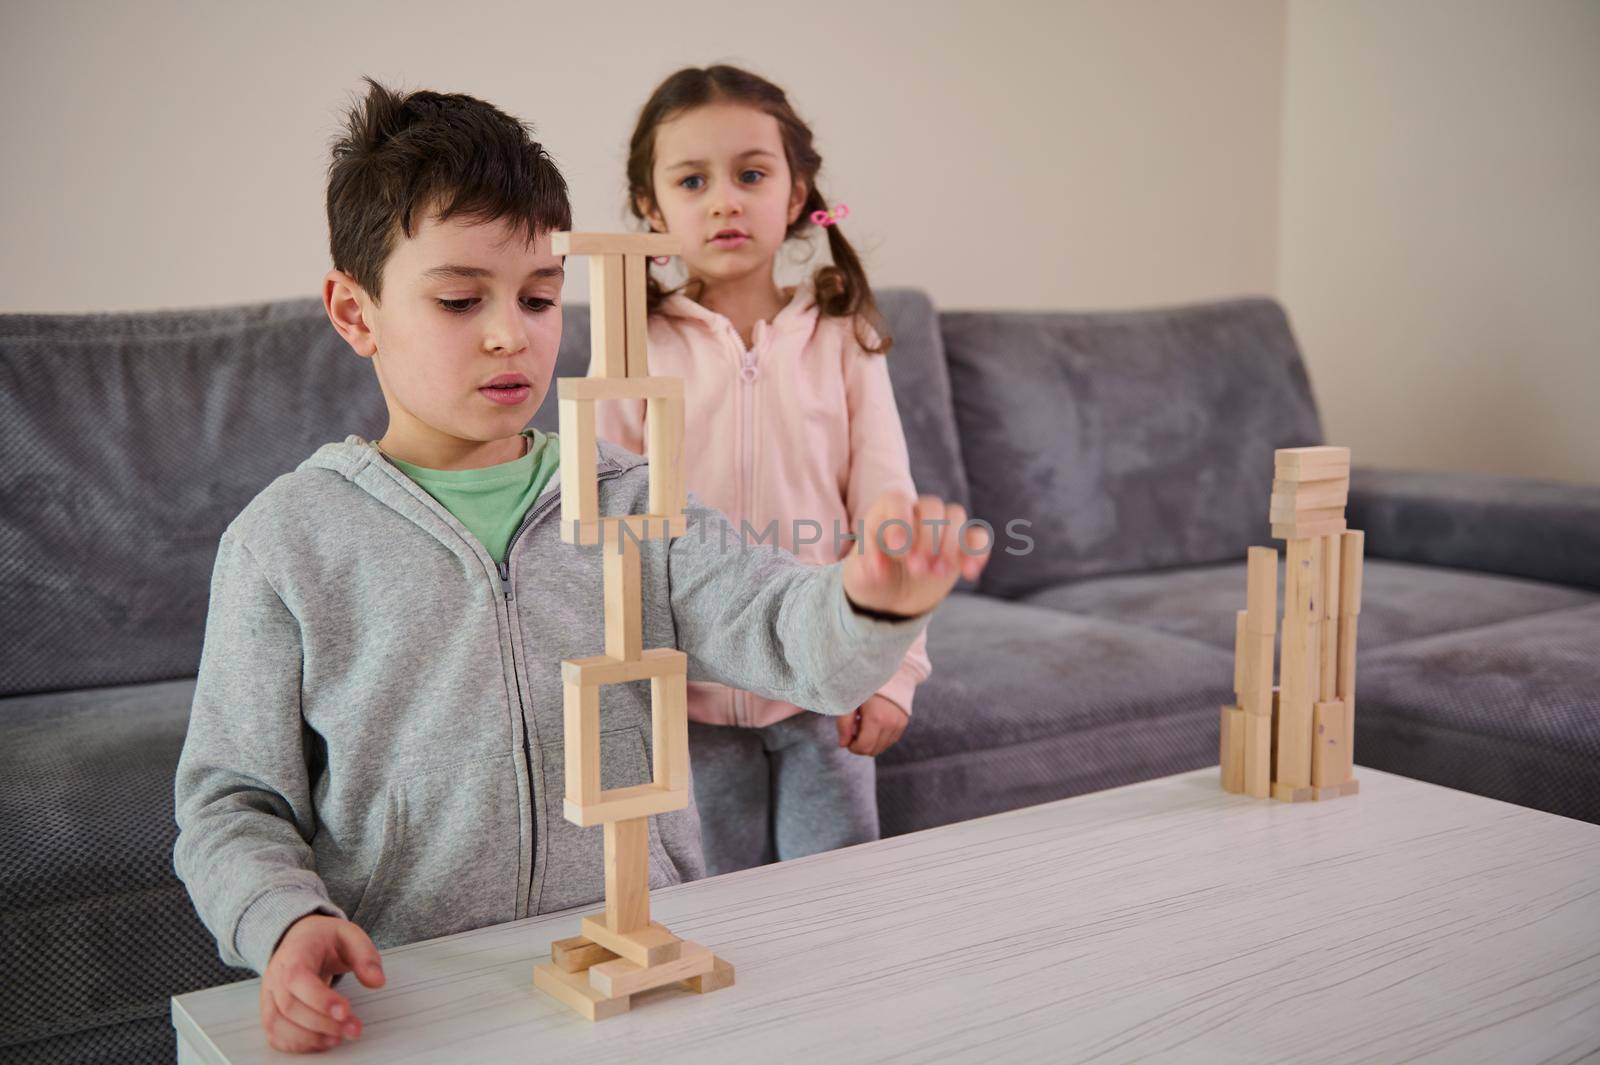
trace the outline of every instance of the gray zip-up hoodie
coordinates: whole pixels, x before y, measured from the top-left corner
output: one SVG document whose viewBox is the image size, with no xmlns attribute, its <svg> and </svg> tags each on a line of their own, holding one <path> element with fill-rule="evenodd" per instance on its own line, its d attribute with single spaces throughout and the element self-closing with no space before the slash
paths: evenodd
<svg viewBox="0 0 1600 1065">
<path fill-rule="evenodd" d="M 263 970 L 286 927 L 308 912 L 350 917 L 382 948 L 591 902 L 603 896 L 603 833 L 565 822 L 562 659 L 603 653 L 602 553 L 565 544 L 559 538 L 559 489 L 551 489 L 530 508 L 500 566 L 455 518 L 365 441 L 330 444 L 264 490 L 228 527 L 220 542 L 190 726 L 177 773 L 175 866 L 227 963 Z M 840 566 L 812 567 L 773 547 L 744 548 L 723 516 L 692 503 L 689 533 L 671 542 L 646 541 L 641 549 L 643 645 L 685 650 L 691 680 L 717 681 L 834 715 L 852 710 L 891 677 L 926 619 L 890 622 L 859 615 L 843 594 Z M 649 684 L 640 682 L 602 688 L 602 786 L 611 789 L 646 782 L 651 766 Z M 651 885 L 660 886 L 703 875 L 697 815 L 692 806 L 650 821 Z M 603 444 L 598 458 L 601 514 L 647 512 L 649 467 L 639 457 Z"/>
</svg>

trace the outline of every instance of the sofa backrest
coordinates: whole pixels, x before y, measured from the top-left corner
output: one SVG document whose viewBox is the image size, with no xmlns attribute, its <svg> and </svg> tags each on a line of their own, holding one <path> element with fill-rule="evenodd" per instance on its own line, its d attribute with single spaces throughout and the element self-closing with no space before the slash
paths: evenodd
<svg viewBox="0 0 1600 1065">
<path fill-rule="evenodd" d="M 319 445 L 354 432 L 374 437 L 387 423 L 373 370 L 335 335 L 318 300 L 306 299 L 236 307 L 152 313 L 0 316 L 0 664 L 0 695 L 190 677 L 197 669 L 214 559 L 221 532 L 250 499 L 277 476 L 291 470 Z"/>
<path fill-rule="evenodd" d="M 374 374 L 334 333 L 318 300 L 304 299 L 236 307 L 148 313 L 0 316 L 0 696 L 193 676 L 198 664 L 217 542 L 228 523 L 272 479 L 295 468 L 320 445 L 356 433 L 371 439 L 382 433 L 387 417 Z M 913 474 L 921 489 L 964 500 L 965 489 L 936 314 L 925 296 L 915 291 L 880 294 L 897 342 L 889 361 L 911 447 Z M 588 369 L 588 307 L 567 304 L 557 374 L 580 376 Z M 552 397 L 533 420 L 540 428 L 555 429 L 556 403 Z"/>
<path fill-rule="evenodd" d="M 1284 313 L 1273 300 L 1247 299 L 1183 307 L 1122 313 L 944 313 L 941 318 L 956 416 L 974 514 L 996 526 L 998 547 L 980 582 L 980 591 L 1012 599 L 1055 584 L 1099 575 L 1243 559 L 1246 547 L 1271 539 L 1267 515 L 1275 448 L 1321 443 L 1321 429 L 1308 378 Z M 1030 521 L 1031 551 L 1016 555 L 1026 546 L 1007 537 L 1006 525 L 1016 518 Z"/>
<path fill-rule="evenodd" d="M 317 299 L 213 309 L 97 315 L 0 315 L 0 695 L 148 681 L 193 675 L 199 661 L 214 553 L 222 530 L 255 494 L 328 440 L 381 434 L 387 419 L 374 374 L 333 332 Z M 1086 576 L 1240 558 L 1246 546 L 1267 540 L 1266 506 L 1274 448 L 1320 442 L 1321 433 L 1306 374 L 1281 308 L 1267 299 L 1118 314 L 947 313 L 939 316 L 921 292 L 890 289 L 879 296 L 896 342 L 888 363 L 919 489 L 965 503 L 1001 533 L 1012 518 L 1028 518 L 1035 549 L 1024 557 L 996 551 L 981 590 L 1006 597 Z M 588 308 L 568 303 L 558 375 L 582 375 L 588 360 Z M 556 428 L 553 398 L 533 420 L 542 428 Z"/>
</svg>

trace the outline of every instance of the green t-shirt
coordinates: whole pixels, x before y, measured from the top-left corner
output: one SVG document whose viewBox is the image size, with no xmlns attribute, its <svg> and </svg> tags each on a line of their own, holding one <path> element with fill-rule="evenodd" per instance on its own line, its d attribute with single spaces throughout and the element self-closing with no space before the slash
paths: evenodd
<svg viewBox="0 0 1600 1065">
<path fill-rule="evenodd" d="M 559 468 L 560 449 L 557 435 L 529 429 L 522 434 L 529 440 L 526 454 L 516 460 L 488 467 L 465 470 L 439 470 L 416 466 L 389 456 L 389 460 L 450 512 L 485 546 L 496 562 L 504 562 L 509 542 L 530 506 L 542 494 Z"/>
</svg>

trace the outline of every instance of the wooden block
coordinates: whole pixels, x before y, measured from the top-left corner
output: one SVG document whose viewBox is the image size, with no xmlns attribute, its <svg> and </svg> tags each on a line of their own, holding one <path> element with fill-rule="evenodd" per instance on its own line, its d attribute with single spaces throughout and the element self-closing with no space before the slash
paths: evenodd
<svg viewBox="0 0 1600 1065">
<path fill-rule="evenodd" d="M 651 540 L 684 536 L 687 531 L 687 516 L 682 514 L 672 517 L 656 514 L 635 514 L 598 518 L 592 521 L 567 523 L 564 515 L 560 535 L 564 542 L 584 546 L 613 545 L 626 541 L 641 543 Z"/>
<path fill-rule="evenodd" d="M 1352 778 L 1339 786 L 1339 792 L 1342 797 L 1348 797 L 1359 793 L 1359 780 Z"/>
<path fill-rule="evenodd" d="M 580 972 L 595 964 L 615 959 L 618 955 L 581 936 L 576 936 L 552 942 L 551 961 L 565 972 Z"/>
<path fill-rule="evenodd" d="M 1326 495 L 1335 495 L 1341 492 L 1348 496 L 1350 477 L 1348 470 L 1343 470 L 1333 467 L 1319 470 L 1313 469 L 1303 473 L 1275 467 L 1274 485 L 1281 483 L 1295 486 L 1296 490 L 1309 490 Z"/>
<path fill-rule="evenodd" d="M 651 648 L 643 651 L 635 661 L 626 661 L 602 655 L 562 661 L 562 680 L 580 685 L 599 686 L 686 674 L 686 653 L 670 648 Z"/>
<path fill-rule="evenodd" d="M 1274 452 L 1275 477 L 1287 481 L 1308 481 L 1332 479 L 1341 475 L 1348 476 L 1350 465 L 1350 448 L 1338 446 L 1316 446 L 1296 448 L 1280 449 Z"/>
<path fill-rule="evenodd" d="M 1236 614 L 1235 652 L 1233 689 L 1237 700 L 1243 704 L 1246 689 L 1245 678 L 1246 674 L 1248 634 L 1248 610 L 1240 610 Z"/>
<path fill-rule="evenodd" d="M 1310 622 L 1321 618 L 1321 539 L 1313 537 L 1290 539 L 1286 552 L 1284 603 L 1284 622 L 1286 627 L 1292 618 Z"/>
<path fill-rule="evenodd" d="M 1312 794 L 1311 798 L 1315 801 L 1327 801 L 1340 797 L 1340 792 L 1338 786 L 1323 786 L 1321 787 L 1313 786 L 1311 790 Z"/>
<path fill-rule="evenodd" d="M 590 260 L 590 298 L 591 356 L 588 374 L 592 378 L 622 378 L 627 376 L 624 272 L 623 257 L 619 254 L 594 254 Z"/>
<path fill-rule="evenodd" d="M 650 922 L 648 879 L 649 818 L 641 817 L 604 823 L 605 922 L 611 931 L 626 934 L 649 928 Z"/>
<path fill-rule="evenodd" d="M 1245 715 L 1243 709 L 1237 706 L 1223 706 L 1219 727 L 1220 737 L 1220 768 L 1223 789 L 1232 793 L 1244 792 L 1245 766 Z"/>
<path fill-rule="evenodd" d="M 630 1000 L 626 997 L 608 998 L 592 986 L 587 971 L 567 972 L 552 962 L 535 965 L 534 986 L 592 1022 L 601 1020 L 629 1011 Z"/>
<path fill-rule="evenodd" d="M 1344 614 L 1339 621 L 1338 679 L 1336 685 L 1336 696 L 1345 705 L 1346 748 L 1353 773 L 1354 726 L 1356 709 L 1354 691 L 1356 680 L 1356 650 L 1358 615 Z"/>
<path fill-rule="evenodd" d="M 1344 479 L 1300 482 L 1274 479 L 1271 490 L 1273 501 L 1293 499 L 1297 507 L 1312 509 L 1348 506 L 1348 481 Z"/>
<path fill-rule="evenodd" d="M 561 519 L 563 527 L 575 522 L 593 522 L 599 520 L 595 412 L 592 404 L 559 399 L 559 429 L 561 504 Z"/>
<path fill-rule="evenodd" d="M 685 940 L 681 944 L 681 953 L 678 959 L 650 967 L 642 967 L 626 959 L 621 958 L 595 966 L 588 971 L 591 985 L 602 994 L 609 996 L 629 995 L 713 972 L 715 960 L 710 950 L 700 944 Z"/>
<path fill-rule="evenodd" d="M 564 801 L 564 816 L 567 821 L 580 827 L 586 827 L 669 812 L 687 807 L 689 799 L 687 788 L 670 788 L 653 782 L 631 787 L 612 789 L 601 792 L 597 800 L 591 803 L 582 803 L 569 798 Z"/>
<path fill-rule="evenodd" d="M 686 673 L 681 671 L 675 675 L 652 677 L 651 682 L 653 782 L 671 790 L 687 792 L 689 785 L 689 757 L 686 700 Z"/>
<path fill-rule="evenodd" d="M 625 320 L 627 353 L 626 357 L 627 373 L 630 378 L 648 379 L 649 371 L 647 357 L 648 313 L 646 256 L 631 255 L 624 258 Z"/>
<path fill-rule="evenodd" d="M 708 993 L 731 986 L 735 983 L 735 970 L 731 964 L 719 957 L 714 957 L 714 966 L 711 972 L 694 977 L 683 982 L 690 990 L 700 994 Z"/>
<path fill-rule="evenodd" d="M 624 536 L 621 546 L 607 544 L 603 546 L 605 654 L 609 657 L 631 662 L 639 659 L 642 651 L 642 602 L 640 546 Z"/>
<path fill-rule="evenodd" d="M 1315 674 L 1316 640 L 1314 627 L 1298 624 L 1286 624 L 1283 637 L 1281 689 L 1279 706 L 1275 780 L 1295 787 L 1310 784 L 1314 705 L 1318 688 Z"/>
<path fill-rule="evenodd" d="M 1351 530 L 1344 532 L 1340 540 L 1341 554 L 1341 614 L 1359 615 L 1361 611 L 1361 593 L 1363 577 L 1364 533 L 1358 530 Z"/>
<path fill-rule="evenodd" d="M 566 682 L 564 686 L 564 739 L 566 804 L 584 806 L 599 803 L 600 793 L 599 689 L 594 687 Z"/>
<path fill-rule="evenodd" d="M 658 923 L 653 922 L 646 928 L 630 933 L 615 933 L 607 927 L 602 913 L 583 917 L 581 921 L 581 933 L 587 938 L 639 966 L 650 967 L 676 960 L 680 955 L 681 940 Z"/>
<path fill-rule="evenodd" d="M 1319 549 L 1321 569 L 1320 617 L 1324 620 L 1334 620 L 1339 616 L 1341 599 L 1342 583 L 1340 578 L 1341 556 L 1340 546 L 1341 536 L 1324 537 Z"/>
<path fill-rule="evenodd" d="M 650 233 L 558 232 L 552 234 L 552 252 L 557 255 L 580 255 L 593 256 L 602 255 L 675 256 L 681 254 L 681 239 L 671 234 Z"/>
<path fill-rule="evenodd" d="M 652 513 L 676 516 L 683 514 L 687 504 L 686 485 L 684 470 L 685 403 L 681 395 L 675 398 L 667 397 L 650 402 L 646 409 L 647 448 L 650 464 L 649 479 L 649 505 Z"/>
<path fill-rule="evenodd" d="M 1271 634 L 1251 634 L 1246 649 L 1245 689 L 1241 702 L 1247 715 L 1270 716 L 1271 710 L 1270 696 L 1273 689 L 1273 673 L 1275 649 L 1275 640 Z"/>
<path fill-rule="evenodd" d="M 1356 678 L 1356 652 L 1359 616 L 1346 614 L 1338 618 L 1338 649 L 1336 667 L 1335 697 L 1348 702 L 1353 701 Z"/>
<path fill-rule="evenodd" d="M 1273 785 L 1272 796 L 1276 800 L 1288 802 L 1302 802 L 1313 801 L 1315 797 L 1315 790 L 1309 785 L 1290 785 L 1279 782 Z"/>
<path fill-rule="evenodd" d="M 558 399 L 588 402 L 615 401 L 651 401 L 675 398 L 682 400 L 685 394 L 684 379 L 679 377 L 606 378 L 602 377 L 565 377 L 557 380 Z"/>
<path fill-rule="evenodd" d="M 1272 535 L 1276 538 L 1287 540 L 1315 538 L 1320 538 L 1344 532 L 1346 528 L 1346 520 L 1341 519 L 1312 523 L 1273 523 L 1271 527 Z"/>
<path fill-rule="evenodd" d="M 1313 509 L 1297 508 L 1292 505 L 1284 506 L 1275 502 L 1269 506 L 1269 522 L 1276 524 L 1320 524 L 1345 518 L 1343 506 Z"/>
<path fill-rule="evenodd" d="M 1337 671 L 1339 648 L 1339 617 L 1338 613 L 1341 585 L 1339 571 L 1340 560 L 1339 537 L 1328 537 L 1323 539 L 1320 550 L 1321 560 L 1321 590 L 1318 661 L 1318 699 L 1331 700 L 1336 698 Z"/>
<path fill-rule="evenodd" d="M 1320 566 L 1320 541 L 1313 539 L 1289 540 L 1285 582 L 1285 611 L 1282 642 L 1275 780 L 1293 788 L 1310 784 L 1311 739 L 1313 710 L 1319 688 L 1317 673 Z"/>
<path fill-rule="evenodd" d="M 1267 547 L 1250 547 L 1247 552 L 1247 616 L 1249 629 L 1256 633 L 1275 634 L 1277 627 L 1278 553 L 1275 549 Z"/>
<path fill-rule="evenodd" d="M 1260 715 L 1247 713 L 1244 718 L 1244 792 L 1254 798 L 1269 798 L 1271 793 L 1272 761 L 1272 723 L 1270 714 Z"/>
<path fill-rule="evenodd" d="M 1338 700 L 1318 702 L 1314 715 L 1314 740 L 1311 783 L 1315 787 L 1337 787 L 1350 777 L 1349 751 L 1346 740 L 1345 704 Z"/>
<path fill-rule="evenodd" d="M 1342 462 L 1348 465 L 1350 458 L 1350 449 L 1344 446 L 1324 445 L 1314 445 L 1277 449 L 1274 453 L 1275 461 L 1284 464 L 1302 465 L 1329 462 Z"/>
</svg>

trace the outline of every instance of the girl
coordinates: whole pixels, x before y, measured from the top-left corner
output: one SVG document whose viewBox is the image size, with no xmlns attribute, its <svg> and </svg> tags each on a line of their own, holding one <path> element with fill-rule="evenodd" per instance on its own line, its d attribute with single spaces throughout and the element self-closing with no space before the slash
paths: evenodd
<svg viewBox="0 0 1600 1065">
<path fill-rule="evenodd" d="M 686 412 L 693 442 L 687 457 L 688 486 L 705 502 L 725 512 L 750 542 L 759 536 L 819 564 L 835 561 L 854 545 L 842 539 L 886 489 L 914 498 L 906 447 L 883 355 L 889 347 L 862 264 L 837 224 L 848 212 L 828 205 L 816 181 L 822 161 L 809 130 L 777 85 L 732 66 L 682 69 L 665 80 L 645 103 L 632 137 L 627 171 L 631 209 L 654 230 L 682 235 L 688 282 L 670 294 L 650 278 L 649 372 L 686 378 Z M 713 685 L 689 685 L 690 742 L 708 872 L 714 874 L 878 839 L 874 757 L 897 740 L 908 723 L 914 688 L 932 671 L 920 637 L 892 681 L 853 713 L 836 719 Z M 787 240 L 808 238 L 819 226 L 826 234 L 833 264 L 817 269 L 808 283 L 783 291 L 774 280 L 774 259 Z M 643 403 L 601 404 L 599 435 L 637 452 L 644 452 Z"/>
</svg>

